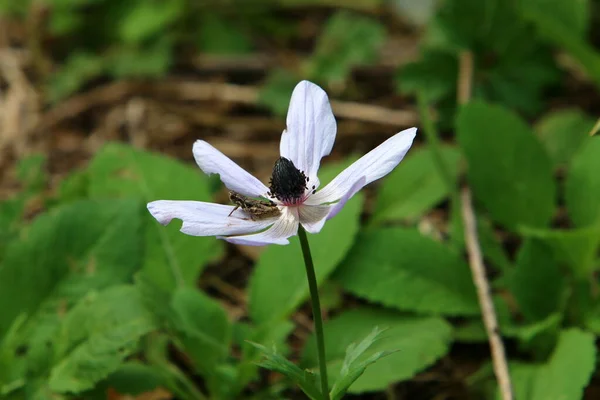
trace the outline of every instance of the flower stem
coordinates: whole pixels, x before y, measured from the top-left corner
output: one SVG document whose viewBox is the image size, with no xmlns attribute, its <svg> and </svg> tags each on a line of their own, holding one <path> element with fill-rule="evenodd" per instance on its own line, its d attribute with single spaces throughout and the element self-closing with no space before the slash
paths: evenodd
<svg viewBox="0 0 600 400">
<path fill-rule="evenodd" d="M 316 276 L 313 262 L 306 233 L 303 227 L 299 225 L 298 234 L 304 259 L 309 287 L 311 300 L 313 318 L 315 330 L 317 346 L 319 367 L 321 383 L 322 400 L 330 400 L 325 353 L 325 348 L 322 317 Z"/>
</svg>

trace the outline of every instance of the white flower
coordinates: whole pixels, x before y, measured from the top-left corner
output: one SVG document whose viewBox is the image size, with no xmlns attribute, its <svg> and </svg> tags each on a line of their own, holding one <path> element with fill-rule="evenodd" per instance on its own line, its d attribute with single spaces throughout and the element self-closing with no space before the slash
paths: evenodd
<svg viewBox="0 0 600 400">
<path fill-rule="evenodd" d="M 166 225 L 174 218 L 184 221 L 180 232 L 195 236 L 216 236 L 233 243 L 245 245 L 289 244 L 288 238 L 296 234 L 300 223 L 310 234 L 319 232 L 326 221 L 336 215 L 350 198 L 364 186 L 388 174 L 403 158 L 409 149 L 416 134 L 416 128 L 407 129 L 393 136 L 351 165 L 320 190 L 317 174 L 321 159 L 331 152 L 336 133 L 336 123 L 326 94 L 319 86 L 307 81 L 301 81 L 294 89 L 288 110 L 287 127 L 282 134 L 280 146 L 280 159 L 276 162 L 269 188 L 205 141 L 197 140 L 192 148 L 197 165 L 207 174 L 217 174 L 228 189 L 246 196 L 272 200 L 280 211 L 279 215 L 266 218 L 254 218 L 241 208 L 232 212 L 235 206 L 193 201 L 173 201 L 165 200 L 153 201 L 147 205 L 149 211 L 161 224 Z"/>
</svg>

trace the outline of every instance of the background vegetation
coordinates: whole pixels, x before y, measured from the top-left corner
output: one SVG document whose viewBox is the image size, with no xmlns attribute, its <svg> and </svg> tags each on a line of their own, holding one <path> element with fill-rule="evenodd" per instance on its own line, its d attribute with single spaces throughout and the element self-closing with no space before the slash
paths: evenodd
<svg viewBox="0 0 600 400">
<path fill-rule="evenodd" d="M 382 351 L 399 350 L 372 365 L 350 389 L 349 399 L 495 399 L 497 391 L 477 298 L 465 252 L 459 188 L 469 186 L 473 192 L 480 241 L 507 351 L 517 400 L 599 399 L 596 337 L 600 332 L 599 268 L 600 217 L 600 137 L 593 135 L 600 110 L 600 67 L 599 4 L 592 0 L 447 0 L 443 1 L 367 0 L 226 0 L 0 0 L 0 381 L 0 399 L 272 399 L 303 398 L 293 385 L 280 375 L 259 370 L 260 353 L 246 341 L 261 343 L 309 368 L 316 366 L 304 270 L 298 242 L 259 250 L 230 245 L 216 239 L 188 237 L 178 232 L 178 222 L 162 228 L 146 212 L 145 203 L 159 198 L 226 202 L 226 193 L 218 180 L 206 178 L 191 162 L 191 145 L 198 137 L 207 140 L 267 182 L 275 158 L 292 87 L 301 79 L 313 80 L 328 90 L 339 125 L 335 153 L 325 161 L 320 178 L 323 184 L 355 158 L 403 128 L 419 126 L 418 141 L 401 165 L 389 176 L 352 199 L 341 213 L 310 239 L 324 302 L 329 372 L 338 375 L 347 346 L 367 335 L 375 325 L 389 328 L 363 357 Z"/>
</svg>

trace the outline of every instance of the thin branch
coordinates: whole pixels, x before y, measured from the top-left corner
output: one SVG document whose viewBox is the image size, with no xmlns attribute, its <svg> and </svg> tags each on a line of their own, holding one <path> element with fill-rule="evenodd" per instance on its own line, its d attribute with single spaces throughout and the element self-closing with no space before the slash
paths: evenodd
<svg viewBox="0 0 600 400">
<path fill-rule="evenodd" d="M 470 189 L 466 186 L 462 191 L 461 204 L 465 239 L 469 261 L 474 283 L 476 287 L 484 324 L 490 345 L 493 365 L 501 396 L 503 400 L 513 400 L 514 396 L 504 347 L 500 334 L 497 317 L 491 295 L 490 285 L 487 279 L 478 237 L 475 213 L 473 207 Z M 463 51 L 459 57 L 458 92 L 458 104 L 466 104 L 470 99 L 471 95 L 473 71 L 473 54 L 469 51 Z"/>
<path fill-rule="evenodd" d="M 500 334 L 496 314 L 491 296 L 490 286 L 485 273 L 481 251 L 479 244 L 475 217 L 472 205 L 471 194 L 469 188 L 464 188 L 462 192 L 462 212 L 464 227 L 464 231 L 470 266 L 475 286 L 476 286 L 484 323 L 489 340 L 492 356 L 494 370 L 498 383 L 501 394 L 503 400 L 511 400 L 514 398 L 504 347 Z"/>
<path fill-rule="evenodd" d="M 42 132 L 68 119 L 73 118 L 86 111 L 98 106 L 102 106 L 114 103 L 135 95 L 143 94 L 164 96 L 185 101 L 219 101 L 253 105 L 259 105 L 259 87 L 212 82 L 182 81 L 175 80 L 156 83 L 149 83 L 126 81 L 119 81 L 95 88 L 88 92 L 77 95 L 59 104 L 44 115 L 37 129 Z M 414 126 L 418 120 L 417 112 L 410 110 L 395 110 L 368 104 L 332 100 L 331 105 L 336 116 L 348 119 L 397 126 Z"/>
<path fill-rule="evenodd" d="M 464 104 L 468 102 L 470 98 L 472 91 L 473 64 L 473 56 L 472 52 L 464 50 L 460 53 L 459 58 L 459 71 L 457 87 L 457 102 L 460 104 Z"/>
</svg>

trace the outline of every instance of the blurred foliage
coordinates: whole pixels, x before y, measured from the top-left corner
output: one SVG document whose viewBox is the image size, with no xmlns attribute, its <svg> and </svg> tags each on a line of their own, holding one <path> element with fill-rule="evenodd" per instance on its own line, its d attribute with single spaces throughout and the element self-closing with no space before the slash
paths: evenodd
<svg viewBox="0 0 600 400">
<path fill-rule="evenodd" d="M 311 242 L 318 280 L 328 292 L 323 308 L 334 313 L 325 325 L 332 395 L 383 391 L 393 383 L 408 380 L 446 356 L 454 342 L 475 343 L 487 341 L 465 254 L 458 188 L 463 179 L 472 188 L 477 214 L 479 239 L 494 289 L 502 336 L 511 339 L 511 368 L 517 398 L 581 400 L 597 364 L 595 341 L 600 333 L 600 303 L 598 296 L 600 230 L 600 137 L 590 137 L 595 118 L 569 99 L 550 103 L 568 90 L 568 80 L 584 78 L 583 84 L 600 86 L 600 56 L 590 37 L 594 4 L 586 0 L 444 0 L 419 13 L 432 16 L 424 25 L 418 60 L 394 68 L 396 95 L 416 96 L 438 112 L 436 122 L 423 115 L 425 145 L 411 150 L 402 164 L 380 183 L 372 203 L 358 194 Z M 284 399 L 295 381 L 308 396 L 318 397 L 314 337 L 302 344 L 300 366 L 288 361 L 291 318 L 309 298 L 297 238 L 286 247 L 272 246 L 259 254 L 248 283 L 248 318 L 234 321 L 222 303 L 197 288 L 197 280 L 208 264 L 224 259 L 225 247 L 218 239 L 183 236 L 176 222 L 163 228 L 147 214 L 145 203 L 158 199 L 214 201 L 214 182 L 192 167 L 164 156 L 113 143 L 103 147 L 83 169 L 72 172 L 49 194 L 46 158 L 35 154 L 16 164 L 19 192 L 0 204 L 0 397 L 8 399 L 103 399 L 109 390 L 135 395 L 162 387 L 180 399 Z M 353 70 L 381 62 L 383 48 L 394 33 L 390 21 L 411 2 L 372 0 L 341 1 L 293 0 L 256 0 L 252 2 L 115 0 L 0 0 L 0 15 L 26 20 L 35 12 L 45 16 L 35 39 L 54 64 L 44 81 L 47 102 L 57 102 L 104 80 L 163 78 L 191 54 L 245 55 L 268 51 L 272 45 L 302 47 L 293 65 L 266 70 L 259 101 L 275 114 L 285 115 L 291 90 L 300 78 L 317 81 L 336 95 L 354 97 L 358 86 Z M 474 59 L 473 100 L 460 107 L 456 100 L 459 61 L 467 51 Z M 485 364 L 471 379 L 469 389 L 493 400 L 497 395 L 491 368 Z M 293 15 L 317 8 L 314 40 L 307 43 L 301 20 Z M 323 185 L 353 160 L 325 164 L 319 173 Z M 258 371 L 257 363 L 283 373 L 290 379 L 266 381 Z M 359 299 L 361 305 L 350 309 L 341 294 Z M 438 127 L 450 139 L 441 146 L 435 136 Z M 440 214 L 445 218 L 443 228 L 431 227 Z M 380 6 L 391 12 L 384 19 L 376 16 Z"/>
</svg>

